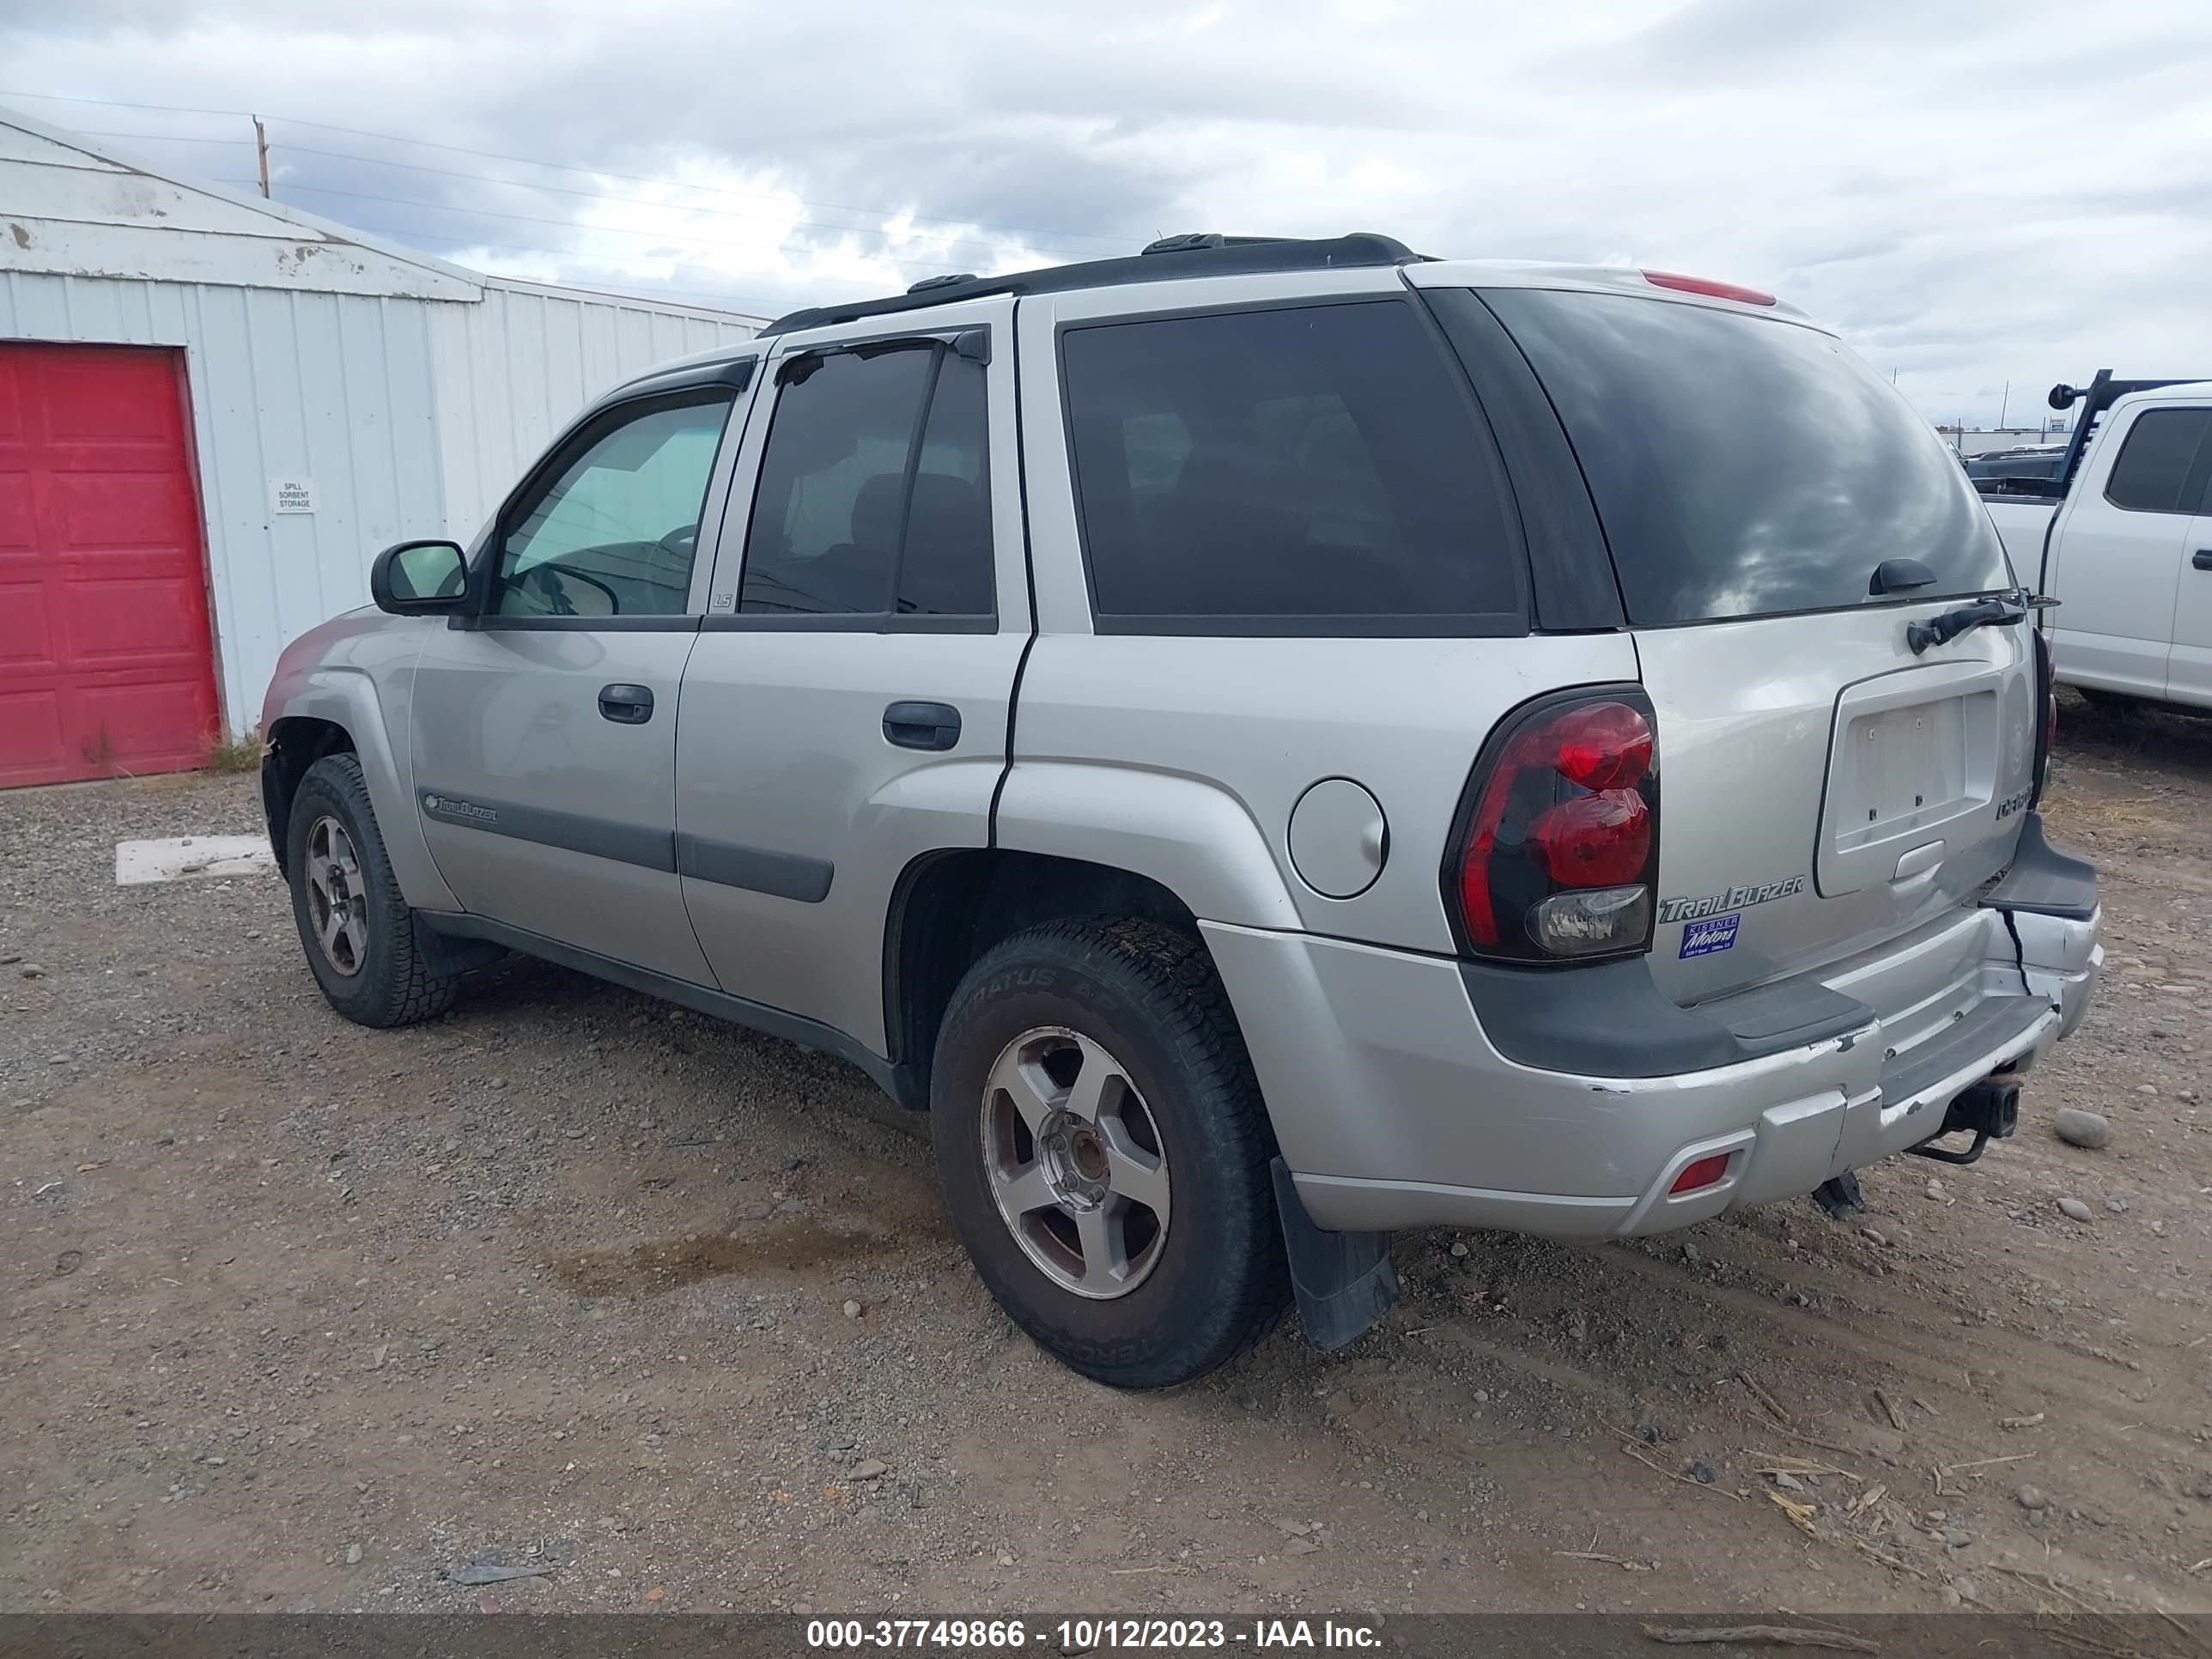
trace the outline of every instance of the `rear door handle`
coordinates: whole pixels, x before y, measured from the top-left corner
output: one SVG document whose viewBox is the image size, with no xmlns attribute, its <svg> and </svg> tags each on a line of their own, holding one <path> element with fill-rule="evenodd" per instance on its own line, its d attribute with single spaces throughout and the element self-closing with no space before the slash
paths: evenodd
<svg viewBox="0 0 2212 1659">
<path fill-rule="evenodd" d="M 1946 843 L 1939 840 L 1908 850 L 1899 859 L 1893 880 L 1901 883 L 1934 870 L 1942 863 Z"/>
<path fill-rule="evenodd" d="M 948 751 L 957 744 L 962 730 L 962 719 L 957 708 L 940 702 L 901 701 L 890 704 L 883 714 L 882 729 L 886 740 L 897 746 L 927 751 Z"/>
<path fill-rule="evenodd" d="M 2193 554 L 2192 564 L 2195 568 L 2201 570 L 2212 570 L 2212 549 L 2199 549 Z"/>
<path fill-rule="evenodd" d="M 642 725 L 651 719 L 654 705 L 653 694 L 649 688 L 632 684 L 613 684 L 602 687 L 598 696 L 599 710 L 605 719 L 620 724 Z"/>
</svg>

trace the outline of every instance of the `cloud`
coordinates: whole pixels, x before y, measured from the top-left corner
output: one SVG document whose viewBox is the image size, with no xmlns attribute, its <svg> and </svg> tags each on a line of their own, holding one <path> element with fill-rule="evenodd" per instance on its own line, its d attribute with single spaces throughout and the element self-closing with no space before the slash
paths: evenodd
<svg viewBox="0 0 2212 1659">
<path fill-rule="evenodd" d="M 460 147 L 424 149 L 274 119 L 279 194 L 307 208 L 477 263 L 550 278 L 722 296 L 758 311 L 890 290 L 942 270 L 993 270 L 1125 252 L 1158 234 L 1199 228 L 1304 234 L 1382 229 L 1439 254 L 1639 262 L 1768 286 L 1835 324 L 1932 417 L 1993 417 L 1999 399 L 2110 363 L 2124 374 L 2212 373 L 2201 297 L 2212 258 L 2212 11 L 2188 0 L 2086 10 L 2064 0 L 2021 0 L 2002 9 L 1944 0 L 1623 0 L 1548 8 L 1327 0 L 1000 3 L 732 5 L 725 0 L 355 4 L 87 0 L 66 10 L 0 0 L 0 76 L 10 88 L 295 117 Z M 251 176 L 240 120 L 23 100 L 22 107 L 67 125 L 168 135 L 143 147 L 203 173 Z M 494 156 L 584 163 L 591 173 L 546 170 Z"/>
</svg>

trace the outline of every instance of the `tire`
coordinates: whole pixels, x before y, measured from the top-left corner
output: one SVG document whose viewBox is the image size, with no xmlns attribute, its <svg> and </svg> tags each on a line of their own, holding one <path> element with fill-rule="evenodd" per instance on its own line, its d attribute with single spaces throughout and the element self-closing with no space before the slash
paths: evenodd
<svg viewBox="0 0 2212 1659">
<path fill-rule="evenodd" d="M 350 1021 L 374 1028 L 395 1028 L 434 1018 L 451 1006 L 459 989 L 460 974 L 442 963 L 434 941 L 423 939 L 393 874 L 357 757 L 344 751 L 324 757 L 307 769 L 295 794 L 289 819 L 287 857 L 295 923 L 309 966 L 331 1006 Z M 331 911 L 342 906 L 343 925 L 331 927 Z"/>
<path fill-rule="evenodd" d="M 1007 939 L 975 962 L 956 990 L 942 1024 L 932 1073 L 932 1128 L 942 1188 L 954 1224 L 983 1282 L 1015 1324 L 1073 1370 L 1114 1388 L 1149 1390 L 1188 1382 L 1225 1364 L 1267 1334 L 1289 1302 L 1289 1279 L 1272 1183 L 1273 1132 L 1226 995 L 1200 943 L 1152 921 L 1099 921 L 1047 923 Z"/>
</svg>

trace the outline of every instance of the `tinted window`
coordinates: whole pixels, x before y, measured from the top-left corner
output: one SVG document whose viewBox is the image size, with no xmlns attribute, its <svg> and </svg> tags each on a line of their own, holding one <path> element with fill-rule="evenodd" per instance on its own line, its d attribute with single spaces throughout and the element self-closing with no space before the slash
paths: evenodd
<svg viewBox="0 0 2212 1659">
<path fill-rule="evenodd" d="M 943 354 L 920 450 L 896 588 L 896 610 L 906 614 L 989 615 L 995 610 L 987 459 L 986 367 L 949 352 Z"/>
<path fill-rule="evenodd" d="M 2151 410 L 2140 415 L 2130 428 L 2107 484 L 2106 495 L 2114 506 L 2130 510 L 2156 512 L 2196 512 L 2206 483 L 2197 461 L 2207 450 L 2207 428 L 2212 428 L 2212 410 L 2196 409 Z"/>
<path fill-rule="evenodd" d="M 701 511 L 712 465 L 733 397 L 720 389 L 617 411 L 587 429 L 533 498 L 526 498 L 502 540 L 492 609 L 501 615 L 592 617 L 679 614 L 685 612 Z"/>
<path fill-rule="evenodd" d="M 836 351 L 792 360 L 783 370 L 747 534 L 739 611 L 756 614 L 990 614 L 992 558 L 985 453 L 983 368 L 941 348 L 901 348 L 869 353 Z"/>
<path fill-rule="evenodd" d="M 1868 602 L 1874 570 L 1885 558 L 1917 559 L 1936 573 L 1936 586 L 1913 590 L 1914 599 L 2002 589 L 2012 580 L 1987 513 L 1952 453 L 1894 390 L 1832 337 L 1793 324 L 1632 296 L 1506 289 L 1483 295 L 1529 357 L 1565 425 L 1598 507 L 1632 622 L 1653 624 L 1843 607 Z"/>
<path fill-rule="evenodd" d="M 1326 618 L 1339 625 L 1448 626 L 1455 618 L 1490 624 L 1520 610 L 1519 545 L 1487 436 L 1479 429 L 1464 387 L 1407 303 L 1390 301 L 1243 313 L 1072 328 L 1062 341 L 1066 390 L 1095 607 L 1102 619 L 1245 619 L 1264 632 L 1267 619 Z"/>
</svg>

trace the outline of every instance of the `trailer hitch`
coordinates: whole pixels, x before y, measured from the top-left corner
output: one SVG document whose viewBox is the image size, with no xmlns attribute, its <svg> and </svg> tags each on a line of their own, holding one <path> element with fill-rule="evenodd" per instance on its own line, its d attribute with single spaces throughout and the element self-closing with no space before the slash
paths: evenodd
<svg viewBox="0 0 2212 1659">
<path fill-rule="evenodd" d="M 1990 1139 L 2010 1138 L 2016 1126 L 2020 1082 L 2017 1073 L 1996 1073 L 1959 1094 L 1948 1105 L 1942 1127 L 1925 1142 L 1908 1149 L 1911 1153 L 1960 1166 L 1978 1161 Z M 1934 1143 L 1955 1131 L 1971 1131 L 1974 1139 L 1964 1151 L 1940 1146 Z"/>
</svg>

